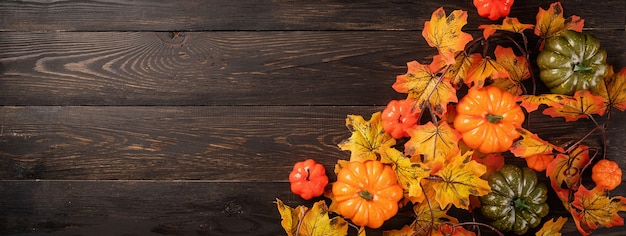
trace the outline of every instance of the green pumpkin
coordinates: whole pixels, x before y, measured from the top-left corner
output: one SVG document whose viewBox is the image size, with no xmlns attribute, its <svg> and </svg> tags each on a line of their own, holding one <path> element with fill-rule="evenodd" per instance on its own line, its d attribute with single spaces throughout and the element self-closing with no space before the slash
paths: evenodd
<svg viewBox="0 0 626 236">
<path fill-rule="evenodd" d="M 548 214 L 549 208 L 546 202 L 547 198 L 547 188 L 544 183 L 539 183 L 535 172 L 527 168 L 520 168 L 514 165 L 506 164 L 498 172 L 494 172 L 489 176 L 488 181 L 492 191 L 488 194 L 480 197 L 481 207 L 481 212 L 483 216 L 491 220 L 490 225 L 504 232 L 512 231 L 516 234 L 520 235 L 526 233 L 528 229 L 537 227 L 540 223 L 542 218 Z"/>
<path fill-rule="evenodd" d="M 572 95 L 579 90 L 589 90 L 593 91 L 599 87 L 608 72 L 608 66 L 606 62 L 607 55 L 605 50 L 601 48 L 600 44 L 597 38 L 590 34 L 568 30 L 559 35 L 547 39 L 543 49 L 539 54 L 537 58 L 537 63 L 540 70 L 539 74 L 540 78 L 551 91 L 553 93 Z"/>
</svg>

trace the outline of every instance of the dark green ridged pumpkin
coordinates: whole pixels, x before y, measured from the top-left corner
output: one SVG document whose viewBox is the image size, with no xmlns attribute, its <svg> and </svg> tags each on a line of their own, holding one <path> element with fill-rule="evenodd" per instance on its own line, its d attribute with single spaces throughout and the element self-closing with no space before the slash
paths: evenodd
<svg viewBox="0 0 626 236">
<path fill-rule="evenodd" d="M 489 224 L 504 232 L 512 231 L 516 234 L 520 235 L 526 233 L 528 229 L 537 227 L 540 223 L 543 217 L 547 215 L 549 211 L 547 200 L 547 188 L 544 183 L 539 183 L 537 177 L 536 173 L 528 168 L 521 168 L 514 165 L 506 164 L 498 172 L 494 172 L 489 176 L 488 181 L 492 191 L 488 194 L 480 197 L 481 205 L 481 212 L 483 216 L 491 220 Z"/>
<path fill-rule="evenodd" d="M 608 66 L 606 62 L 607 53 L 601 47 L 597 38 L 591 34 L 568 30 L 556 36 L 547 39 L 543 49 L 539 54 L 537 58 L 537 64 L 540 70 L 539 77 L 551 91 L 553 93 L 572 95 L 579 90 L 588 90 L 592 91 L 598 87 L 608 72 Z"/>
</svg>

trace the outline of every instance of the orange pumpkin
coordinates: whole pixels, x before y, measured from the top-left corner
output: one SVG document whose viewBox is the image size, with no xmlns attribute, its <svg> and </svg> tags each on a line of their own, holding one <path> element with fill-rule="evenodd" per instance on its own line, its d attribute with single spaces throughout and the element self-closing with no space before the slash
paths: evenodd
<svg viewBox="0 0 626 236">
<path fill-rule="evenodd" d="M 477 150 L 483 153 L 492 153 L 503 152 L 509 149 L 515 139 L 519 138 L 520 134 L 516 130 L 523 123 L 525 118 L 524 113 L 516 102 L 512 94 L 494 86 L 488 86 L 477 89 L 473 88 L 469 90 L 467 95 L 462 98 L 457 105 L 457 114 L 454 120 L 454 126 L 462 135 L 463 142 L 469 147 Z"/>
<path fill-rule="evenodd" d="M 341 168 L 337 175 L 337 180 L 332 187 L 332 192 L 338 208 L 338 213 L 351 220 L 355 224 L 359 226 L 366 226 L 372 228 L 379 228 L 388 219 L 394 216 L 398 210 L 398 202 L 403 196 L 403 190 L 397 181 L 396 175 L 394 171 L 389 165 L 385 165 L 378 161 L 369 160 L 364 162 L 350 162 Z"/>
<path fill-rule="evenodd" d="M 592 169 L 592 179 L 596 184 L 596 186 L 607 190 L 612 190 L 621 184 L 622 180 L 622 171 L 616 162 L 606 159 L 602 159 L 595 164 Z"/>
</svg>

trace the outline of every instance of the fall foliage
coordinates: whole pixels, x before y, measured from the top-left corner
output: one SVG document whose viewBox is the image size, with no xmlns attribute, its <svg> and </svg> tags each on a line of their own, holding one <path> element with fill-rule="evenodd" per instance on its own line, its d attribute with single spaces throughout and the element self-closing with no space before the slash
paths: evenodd
<svg viewBox="0 0 626 236">
<path fill-rule="evenodd" d="M 399 229 L 386 231 L 383 235 L 475 235 L 476 227 L 467 227 L 447 212 L 452 208 L 471 211 L 480 205 L 476 198 L 489 194 L 492 190 L 486 179 L 512 158 L 522 158 L 531 170 L 545 175 L 549 180 L 549 184 L 571 216 L 581 234 L 588 235 L 596 228 L 625 225 L 618 212 L 626 211 L 626 197 L 611 196 L 607 186 L 591 187 L 583 185 L 583 173 L 589 172 L 598 159 L 608 158 L 600 150 L 606 149 L 606 130 L 611 112 L 626 110 L 626 67 L 614 74 L 612 66 L 602 83 L 588 90 L 580 90 L 571 95 L 548 93 L 536 93 L 535 89 L 527 89 L 529 84 L 536 88 L 536 73 L 531 70 L 535 61 L 528 46 L 528 33 L 537 36 L 539 44 L 568 30 L 583 31 L 584 20 L 575 15 L 564 17 L 564 10 L 558 1 L 546 9 L 539 8 L 534 24 L 524 23 L 513 17 L 506 17 L 501 24 L 481 25 L 483 36 L 475 39 L 463 30 L 468 18 L 467 11 L 455 10 L 447 14 L 443 8 L 435 9 L 429 21 L 425 22 L 422 35 L 428 44 L 439 52 L 430 63 L 411 61 L 406 64 L 407 72 L 398 76 L 391 87 L 398 93 L 406 94 L 406 100 L 412 103 L 411 112 L 420 119 L 403 129 L 401 135 L 392 135 L 383 128 L 381 112 L 374 112 L 367 121 L 362 115 L 349 114 L 345 122 L 351 136 L 339 143 L 339 148 L 350 153 L 349 158 L 339 157 L 335 169 L 336 174 L 350 162 L 378 161 L 391 167 L 404 193 L 402 203 L 412 206 L 413 222 Z M 347 223 L 340 216 L 328 219 L 326 204 L 319 202 L 310 210 L 303 206 L 293 209 L 276 200 L 283 219 L 283 226 L 289 235 L 306 235 L 311 224 L 319 224 L 329 232 L 340 233 Z M 538 111 L 553 118 L 555 123 L 589 121 L 596 126 L 584 136 L 562 145 L 551 143 L 533 131 L 532 120 L 524 123 L 525 116 Z M 470 95 L 483 90 L 490 90 L 479 99 L 509 100 L 512 105 L 500 112 L 493 112 L 498 105 L 477 103 L 465 111 L 457 110 Z M 536 235 L 558 235 L 568 218 L 547 221 L 540 229 L 533 229 Z M 522 43 L 515 42 L 516 47 L 498 45 L 484 48 L 480 46 L 499 42 L 491 40 L 499 37 L 513 41 L 512 34 L 524 38 Z M 603 134 L 602 147 L 589 146 L 586 142 L 594 131 Z M 520 110 L 514 124 L 507 125 L 503 114 L 512 110 Z M 469 137 L 466 132 L 475 128 L 467 125 L 486 127 L 479 133 Z M 467 112 L 480 118 L 469 122 L 462 121 Z M 325 195 L 332 201 L 330 211 L 334 211 L 335 197 L 330 193 Z M 505 143 L 495 148 L 497 138 L 507 139 Z M 479 222 L 467 222 L 476 226 L 492 227 Z M 501 126 L 510 136 L 504 137 L 504 131 L 493 131 Z M 358 234 L 365 235 L 365 230 L 361 227 Z"/>
</svg>

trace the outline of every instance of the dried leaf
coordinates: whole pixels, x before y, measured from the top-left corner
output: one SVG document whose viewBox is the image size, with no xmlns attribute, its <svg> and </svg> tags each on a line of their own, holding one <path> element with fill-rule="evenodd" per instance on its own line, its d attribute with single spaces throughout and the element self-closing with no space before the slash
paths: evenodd
<svg viewBox="0 0 626 236">
<path fill-rule="evenodd" d="M 581 32 L 584 24 L 584 20 L 577 16 L 573 15 L 565 19 L 563 16 L 563 10 L 562 6 L 560 2 L 556 2 L 551 4 L 547 10 L 540 8 L 536 17 L 536 24 L 534 32 L 537 35 L 543 38 L 547 38 L 555 36 L 559 34 L 560 32 L 568 30 L 573 30 Z"/>
<path fill-rule="evenodd" d="M 493 85 L 497 86 L 503 90 L 511 93 L 515 95 L 519 95 L 525 92 L 520 82 L 531 77 L 529 69 L 529 65 L 526 57 L 522 56 L 516 56 L 512 49 L 503 47 L 498 44 L 494 52 L 496 57 L 496 61 L 508 72 L 508 79 L 499 79 L 494 81 Z"/>
<path fill-rule="evenodd" d="M 532 112 L 538 109 L 539 105 L 546 105 L 552 107 L 559 108 L 557 107 L 562 107 L 564 103 L 570 102 L 574 100 L 574 97 L 558 94 L 544 94 L 540 95 L 523 95 L 517 98 L 521 102 L 520 106 L 524 107 L 527 112 Z"/>
<path fill-rule="evenodd" d="M 559 218 L 555 222 L 554 218 L 549 221 L 545 222 L 541 229 L 535 233 L 535 236 L 559 236 L 563 235 L 560 232 L 563 226 L 567 221 L 569 219 L 562 217 L 557 217 Z"/>
<path fill-rule="evenodd" d="M 454 224 L 459 223 L 457 219 L 451 216 L 447 215 L 447 211 L 450 209 L 450 205 L 443 209 L 436 205 L 430 205 L 426 202 L 419 204 L 415 204 L 413 208 L 416 215 L 415 220 L 410 225 L 406 225 L 399 230 L 392 230 L 383 232 L 383 236 L 403 236 L 414 235 L 418 236 L 437 235 L 441 235 L 438 229 L 441 224 Z"/>
<path fill-rule="evenodd" d="M 312 208 L 307 210 L 307 208 L 303 206 L 299 206 L 294 209 L 284 204 L 280 199 L 276 199 L 276 204 L 282 219 L 281 224 L 289 236 L 326 236 L 347 235 L 348 229 L 348 223 L 342 218 L 337 216 L 331 219 L 328 216 L 328 208 L 323 200 L 315 203 Z"/>
<path fill-rule="evenodd" d="M 457 53 L 455 59 L 455 63 L 448 68 L 448 70 L 444 76 L 444 79 L 448 80 L 453 86 L 458 87 L 463 83 L 467 75 L 467 71 L 475 60 L 482 58 L 482 56 L 478 53 L 476 53 L 469 55 L 463 51 Z"/>
<path fill-rule="evenodd" d="M 436 47 L 446 64 L 455 64 L 455 53 L 464 50 L 465 45 L 472 40 L 472 35 L 462 32 L 461 29 L 467 22 L 467 11 L 457 10 L 453 11 L 448 17 L 442 7 L 433 12 L 430 21 L 426 21 L 422 33 L 423 36 L 426 40 L 429 46 Z"/>
<path fill-rule="evenodd" d="M 430 106 L 435 113 L 440 116 L 446 113 L 448 103 L 457 101 L 456 91 L 447 79 L 441 79 L 431 71 L 427 65 L 423 65 L 416 61 L 407 63 L 408 71 L 406 74 L 397 76 L 396 81 L 392 86 L 394 90 L 400 93 L 408 93 L 408 99 L 413 99 L 416 103 L 416 112 L 421 112 L 420 106 L 425 103 Z"/>
<path fill-rule="evenodd" d="M 490 193 L 491 189 L 487 181 L 480 178 L 487 170 L 487 167 L 470 159 L 472 152 L 468 152 L 463 155 L 459 154 L 453 158 L 448 162 L 438 171 L 433 175 L 440 178 L 440 180 L 433 180 L 432 187 L 435 193 L 434 200 L 439 203 L 440 208 L 444 208 L 449 204 L 453 204 L 456 208 L 469 209 L 469 195 L 480 196 Z"/>
<path fill-rule="evenodd" d="M 484 86 L 485 80 L 489 78 L 493 80 L 508 78 L 509 76 L 508 71 L 497 61 L 487 56 L 488 57 L 475 59 L 472 64 L 468 70 L 467 75 L 464 80 L 465 84 L 471 87 L 480 88 Z"/>
<path fill-rule="evenodd" d="M 484 175 L 485 177 L 490 175 L 490 174 L 499 170 L 503 167 L 505 163 L 503 154 L 497 153 L 493 153 L 487 154 L 483 156 L 477 154 L 479 153 L 475 152 L 474 153 L 471 159 L 477 162 L 486 166 L 487 167 L 487 171 Z"/>
<path fill-rule="evenodd" d="M 358 231 L 358 234 L 356 235 L 361 236 L 366 236 L 366 231 L 364 226 L 361 226 Z"/>
<path fill-rule="evenodd" d="M 542 113 L 550 116 L 554 118 L 557 117 L 564 117 L 566 122 L 575 121 L 581 118 L 587 118 L 591 115 L 595 114 L 599 115 L 603 115 L 606 109 L 605 105 L 605 101 L 603 97 L 591 94 L 591 92 L 584 90 L 580 90 L 575 93 L 572 97 L 574 99 L 566 99 L 561 102 L 559 106 L 546 108 Z"/>
<path fill-rule="evenodd" d="M 376 112 L 371 117 L 369 121 L 365 121 L 362 116 L 354 115 L 348 115 L 346 122 L 346 127 L 352 132 L 352 136 L 338 144 L 341 150 L 347 150 L 351 151 L 350 161 L 354 161 L 377 160 L 378 155 L 383 155 L 382 148 L 395 145 L 396 140 L 392 138 L 391 135 L 385 132 L 382 123 L 381 116 L 381 112 Z"/>
<path fill-rule="evenodd" d="M 621 196 L 613 197 L 608 197 L 604 191 L 596 189 L 588 190 L 582 185 L 574 195 L 574 200 L 571 204 L 570 210 L 579 232 L 583 235 L 590 235 L 592 230 L 596 229 L 601 226 L 609 228 L 609 227 L 620 226 L 624 225 L 624 219 L 617 213 L 620 212 L 626 211 L 626 198 Z"/>
<path fill-rule="evenodd" d="M 277 207 L 282 219 L 281 224 L 289 236 L 296 236 L 298 229 L 299 224 L 303 219 L 308 209 L 307 207 L 303 206 L 299 206 L 294 209 L 284 204 L 281 200 L 277 198 L 276 201 Z"/>
<path fill-rule="evenodd" d="M 445 122 L 440 122 L 438 126 L 435 126 L 431 121 L 426 124 L 417 126 L 417 128 L 409 131 L 411 138 L 405 145 L 405 154 L 412 156 L 423 155 L 423 162 L 428 164 L 431 168 L 436 163 L 444 163 L 446 159 L 455 155 L 459 152 L 458 142 L 461 137 L 460 133 L 452 128 Z"/>
<path fill-rule="evenodd" d="M 483 37 L 486 39 L 488 38 L 496 32 L 496 30 L 500 30 L 512 32 L 517 33 L 521 33 L 525 30 L 534 28 L 534 24 L 524 24 L 520 23 L 518 19 L 514 17 L 505 17 L 501 25 L 494 24 L 488 25 L 481 25 L 480 24 L 479 29 L 484 29 L 483 33 Z"/>
<path fill-rule="evenodd" d="M 400 184 L 405 191 L 407 197 L 412 198 L 418 199 L 423 197 L 422 188 L 420 184 L 421 179 L 428 177 L 430 173 L 430 169 L 422 164 L 420 163 L 412 163 L 409 158 L 403 155 L 402 152 L 394 148 L 385 148 L 386 155 L 384 159 L 383 157 L 380 161 L 386 164 L 390 164 L 394 170 Z"/>
<path fill-rule="evenodd" d="M 619 73 L 615 74 L 613 71 L 612 67 L 610 67 L 608 76 L 604 78 L 605 90 L 600 95 L 604 97 L 606 102 L 607 107 L 614 107 L 621 111 L 626 111 L 626 67 L 622 69 Z"/>
<path fill-rule="evenodd" d="M 562 202 L 569 202 L 569 191 L 577 191 L 579 183 L 581 179 L 581 173 L 584 167 L 588 164 L 590 160 L 588 147 L 584 145 L 581 145 L 567 154 L 557 154 L 554 160 L 550 163 L 546 169 L 546 175 L 550 178 L 551 186 L 555 191 Z"/>
<path fill-rule="evenodd" d="M 538 137 L 538 135 L 531 132 L 527 130 L 522 128 L 517 128 L 518 132 L 520 133 L 522 138 L 514 142 L 510 150 L 516 157 L 520 157 L 525 159 L 529 168 L 539 172 L 544 171 L 547 167 L 554 159 L 555 153 L 554 155 L 553 150 L 556 150 L 560 152 L 565 152 L 562 148 L 551 144 Z"/>
</svg>

